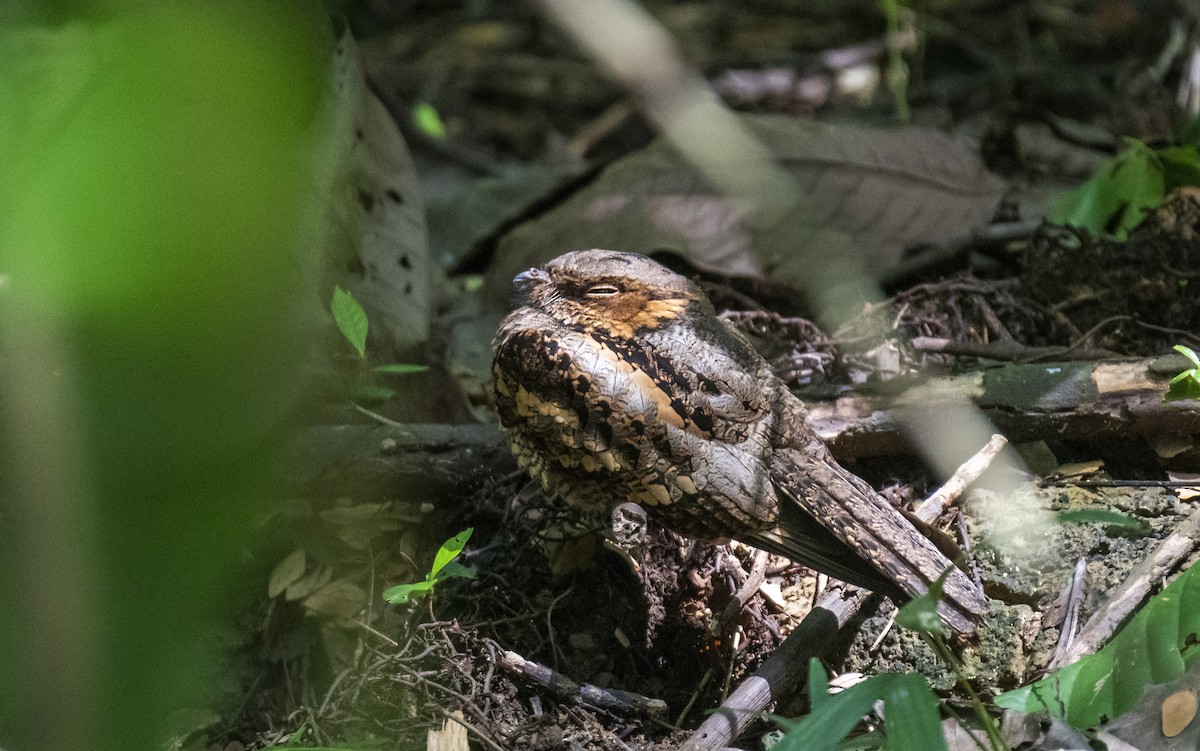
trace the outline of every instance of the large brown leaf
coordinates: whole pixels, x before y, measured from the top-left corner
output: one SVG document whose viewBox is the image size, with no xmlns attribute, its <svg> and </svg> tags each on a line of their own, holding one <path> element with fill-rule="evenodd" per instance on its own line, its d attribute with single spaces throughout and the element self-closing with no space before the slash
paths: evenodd
<svg viewBox="0 0 1200 751">
<path fill-rule="evenodd" d="M 370 352 L 381 362 L 394 362 L 428 337 L 436 269 L 429 255 L 423 203 L 415 170 L 398 125 L 379 98 L 366 86 L 356 44 L 347 32 L 339 42 L 330 79 L 336 106 L 334 129 L 344 140 L 345 152 L 331 180 L 330 214 L 325 229 L 333 236 L 332 281 L 350 290 L 368 312 L 372 330 Z"/>
<path fill-rule="evenodd" d="M 668 251 L 682 255 L 698 268 L 736 276 L 765 276 L 800 287 L 811 282 L 816 267 L 833 258 L 842 270 L 880 272 L 894 264 L 909 245 L 950 241 L 989 221 L 1005 189 L 1005 182 L 987 171 L 973 150 L 937 130 L 917 127 L 890 129 L 844 124 L 825 124 L 778 116 L 746 116 L 743 121 L 774 157 L 796 192 L 794 196 L 767 196 L 766 201 L 787 207 L 783 214 L 764 225 L 758 209 L 718 193 L 662 139 L 612 164 L 594 182 L 542 216 L 518 227 L 501 239 L 488 283 L 489 300 L 502 307 L 508 297 L 509 282 L 516 273 L 569 250 L 600 247 L 645 253 Z M 732 163 L 722 167 L 735 173 L 744 166 Z"/>
</svg>

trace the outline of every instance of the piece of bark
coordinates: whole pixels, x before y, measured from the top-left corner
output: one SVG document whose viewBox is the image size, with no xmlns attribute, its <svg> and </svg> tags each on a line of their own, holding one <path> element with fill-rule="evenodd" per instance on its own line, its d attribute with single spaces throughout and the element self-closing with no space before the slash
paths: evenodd
<svg viewBox="0 0 1200 751">
<path fill-rule="evenodd" d="M 841 460 L 913 450 L 904 434 L 904 422 L 925 413 L 939 414 L 958 406 L 978 406 L 998 430 L 1015 443 L 1051 437 L 1100 443 L 1116 438 L 1147 438 L 1175 434 L 1189 436 L 1195 433 L 1200 415 L 1200 401 L 1162 402 L 1172 371 L 1149 359 L 1009 365 L 983 371 L 931 379 L 893 396 L 854 394 L 831 403 L 809 402 L 809 423 Z"/>
</svg>

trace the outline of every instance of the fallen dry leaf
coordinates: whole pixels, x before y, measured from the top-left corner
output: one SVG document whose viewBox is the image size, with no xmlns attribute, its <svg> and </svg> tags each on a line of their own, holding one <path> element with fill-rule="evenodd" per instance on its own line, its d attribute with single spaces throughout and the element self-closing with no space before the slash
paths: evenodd
<svg viewBox="0 0 1200 751">
<path fill-rule="evenodd" d="M 965 236 L 973 228 L 989 221 L 1005 189 L 1005 182 L 987 171 L 974 151 L 938 130 L 917 127 L 892 129 L 805 121 L 779 116 L 748 116 L 743 119 L 751 132 L 763 143 L 797 189 L 782 220 L 765 227 L 753 218 L 753 208 L 718 193 L 662 139 L 610 165 L 596 180 L 542 216 L 521 225 L 502 238 L 486 286 L 488 301 L 501 308 L 509 301 L 513 275 L 569 250 L 598 247 L 645 253 L 668 251 L 682 256 L 701 269 L 734 276 L 767 276 L 801 288 L 811 275 L 814 257 L 882 272 L 899 260 L 905 248 L 914 244 L 945 242 Z M 751 168 L 731 163 L 730 171 Z"/>
<path fill-rule="evenodd" d="M 1162 732 L 1168 738 L 1172 738 L 1181 734 L 1195 718 L 1198 709 L 1197 692 L 1190 689 L 1184 689 L 1167 696 L 1164 700 L 1161 708 Z"/>
</svg>

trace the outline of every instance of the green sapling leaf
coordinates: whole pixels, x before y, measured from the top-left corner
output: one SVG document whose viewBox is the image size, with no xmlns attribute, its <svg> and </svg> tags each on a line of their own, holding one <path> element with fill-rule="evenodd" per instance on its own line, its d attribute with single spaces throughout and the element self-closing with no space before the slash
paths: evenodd
<svg viewBox="0 0 1200 751">
<path fill-rule="evenodd" d="M 368 330 L 368 321 L 365 311 L 349 292 L 345 291 L 339 286 L 335 286 L 331 306 L 331 310 L 338 328 L 359 354 L 360 359 L 365 359 L 365 349 Z"/>
<path fill-rule="evenodd" d="M 429 576 L 436 579 L 441 570 L 461 553 L 473 532 L 473 528 L 467 528 L 442 544 L 435 557 Z"/>
<path fill-rule="evenodd" d="M 435 139 L 442 140 L 446 139 L 446 128 L 436 108 L 427 102 L 419 102 L 413 107 L 412 116 L 414 125 L 425 134 Z"/>
<path fill-rule="evenodd" d="M 424 594 L 431 590 L 435 582 L 427 578 L 426 580 L 407 584 L 396 585 L 388 588 L 382 594 L 383 599 L 392 604 L 405 604 L 414 596 Z"/>
<path fill-rule="evenodd" d="M 413 597 L 429 593 L 439 581 L 449 578 L 474 578 L 475 574 L 472 570 L 453 560 L 461 553 L 474 528 L 467 528 L 441 545 L 429 572 L 423 581 L 392 586 L 384 591 L 382 595 L 387 602 L 394 604 L 405 604 Z"/>
<path fill-rule="evenodd" d="M 475 571 L 472 569 L 456 561 L 450 561 L 442 568 L 434 578 L 435 581 L 441 581 L 448 578 L 475 578 Z"/>
<path fill-rule="evenodd" d="M 1200 355 L 1190 348 L 1182 345 L 1176 345 L 1172 348 L 1187 358 L 1192 364 L 1193 368 L 1200 369 Z"/>
<path fill-rule="evenodd" d="M 389 374 L 409 374 L 425 372 L 429 370 L 428 366 L 413 364 L 398 364 L 392 364 L 380 365 L 372 368 L 373 372 Z"/>
</svg>

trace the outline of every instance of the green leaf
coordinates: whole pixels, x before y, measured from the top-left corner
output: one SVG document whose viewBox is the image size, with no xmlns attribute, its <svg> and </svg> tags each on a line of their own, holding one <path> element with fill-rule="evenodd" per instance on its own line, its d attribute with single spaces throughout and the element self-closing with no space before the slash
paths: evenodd
<svg viewBox="0 0 1200 751">
<path fill-rule="evenodd" d="M 1092 178 L 1068 195 L 1051 216 L 1054 221 L 1086 228 L 1098 233 L 1110 232 L 1120 239 L 1127 237 L 1129 231 L 1144 219 L 1146 211 L 1157 206 L 1165 194 L 1164 168 L 1154 151 L 1136 139 L 1127 139 L 1127 146 Z"/>
<path fill-rule="evenodd" d="M 425 372 L 429 370 L 429 366 L 412 364 L 387 364 L 377 366 L 372 368 L 372 372 L 391 374 L 409 374 Z"/>
<path fill-rule="evenodd" d="M 1146 529 L 1146 525 L 1142 520 L 1117 512 L 1106 509 L 1092 508 L 1065 511 L 1055 514 L 1055 520 L 1060 523 L 1097 523 L 1112 527 L 1117 527 L 1136 530 Z"/>
<path fill-rule="evenodd" d="M 392 604 L 406 604 L 413 596 L 422 595 L 430 591 L 433 587 L 435 583 L 431 578 L 426 580 L 407 584 L 396 585 L 388 588 L 382 594 L 383 599 Z"/>
<path fill-rule="evenodd" d="M 808 686 L 811 710 L 816 712 L 829 698 L 828 675 L 817 658 L 812 657 L 809 664 L 808 677 Z"/>
<path fill-rule="evenodd" d="M 906 629 L 923 634 L 936 634 L 947 637 L 948 631 L 938 614 L 937 606 L 942 594 L 945 580 L 950 571 L 949 567 L 938 578 L 924 595 L 915 598 L 902 606 L 897 613 L 896 623 Z"/>
<path fill-rule="evenodd" d="M 914 599 L 902 606 L 897 614 L 896 623 L 902 627 L 918 633 L 933 633 L 946 634 L 946 629 L 937 613 L 937 601 L 925 595 Z"/>
<path fill-rule="evenodd" d="M 1196 633 L 1200 632 L 1200 566 L 1189 569 L 1159 595 L 1151 599 L 1107 645 L 1097 652 L 1032 684 L 997 696 L 995 702 L 999 707 L 1026 712 L 1046 711 L 1079 729 L 1086 729 L 1120 716 L 1136 704 L 1146 685 L 1166 683 L 1182 676 L 1188 658 L 1192 658 L 1189 649 Z"/>
<path fill-rule="evenodd" d="M 458 556 L 462 551 L 473 532 L 473 528 L 467 528 L 442 544 L 436 554 L 430 573 L 430 578 L 436 578 L 441 570 Z"/>
<path fill-rule="evenodd" d="M 476 575 L 474 570 L 456 561 L 450 561 L 444 565 L 434 578 L 435 583 L 450 578 L 475 578 Z"/>
<path fill-rule="evenodd" d="M 434 106 L 426 102 L 419 102 L 413 107 L 412 116 L 414 125 L 425 134 L 439 140 L 445 139 L 446 135 L 445 126 Z"/>
<path fill-rule="evenodd" d="M 1167 392 L 1164 396 L 1164 401 L 1168 402 L 1187 399 L 1200 399 L 1200 371 L 1192 370 L 1180 374 L 1171 381 Z"/>
<path fill-rule="evenodd" d="M 860 722 L 863 716 L 869 713 L 877 700 L 883 700 L 885 707 L 885 748 L 891 751 L 936 751 L 947 748 L 940 728 L 937 700 L 923 677 L 916 673 L 902 674 L 885 673 L 874 676 L 863 682 L 836 694 L 828 694 L 824 679 L 824 672 L 814 660 L 809 663 L 810 681 L 816 678 L 821 688 L 810 684 L 810 701 L 813 711 L 797 722 L 780 724 L 788 729 L 783 739 L 774 747 L 775 751 L 833 751 Z"/>
<path fill-rule="evenodd" d="M 1170 610 L 1175 606 L 1161 600 L 1152 600 L 1145 606 L 1145 641 L 1147 649 L 1146 660 L 1151 675 L 1161 675 L 1182 674 L 1184 670 L 1184 658 L 1174 639 L 1177 625 L 1170 615 Z"/>
<path fill-rule="evenodd" d="M 1192 364 L 1194 368 L 1200 368 L 1200 356 L 1195 351 L 1188 347 L 1183 345 L 1174 345 L 1173 349 L 1186 357 Z"/>
<path fill-rule="evenodd" d="M 947 747 L 941 728 L 938 707 L 938 700 L 923 677 L 915 672 L 896 676 L 896 680 L 889 683 L 883 697 L 885 712 L 886 750 L 891 751 L 944 751 Z"/>
<path fill-rule="evenodd" d="M 882 697 L 882 684 L 895 676 L 891 674 L 881 674 L 836 694 L 829 695 L 819 702 L 819 707 L 791 727 L 780 742 L 774 747 L 773 751 L 832 751 L 859 723 L 864 715 L 871 711 L 874 702 Z"/>
<path fill-rule="evenodd" d="M 331 306 L 331 310 L 338 328 L 359 354 L 360 358 L 365 359 L 365 349 L 369 323 L 365 311 L 349 292 L 345 291 L 339 286 L 335 286 Z"/>
<path fill-rule="evenodd" d="M 268 586 L 268 598 L 274 598 L 303 576 L 306 568 L 306 554 L 304 548 L 299 548 L 289 555 L 275 567 L 270 576 Z"/>
<path fill-rule="evenodd" d="M 1163 166 L 1165 182 L 1165 190 L 1169 192 L 1179 187 L 1200 185 L 1200 151 L 1194 146 L 1181 146 L 1161 149 L 1156 152 Z"/>
</svg>

